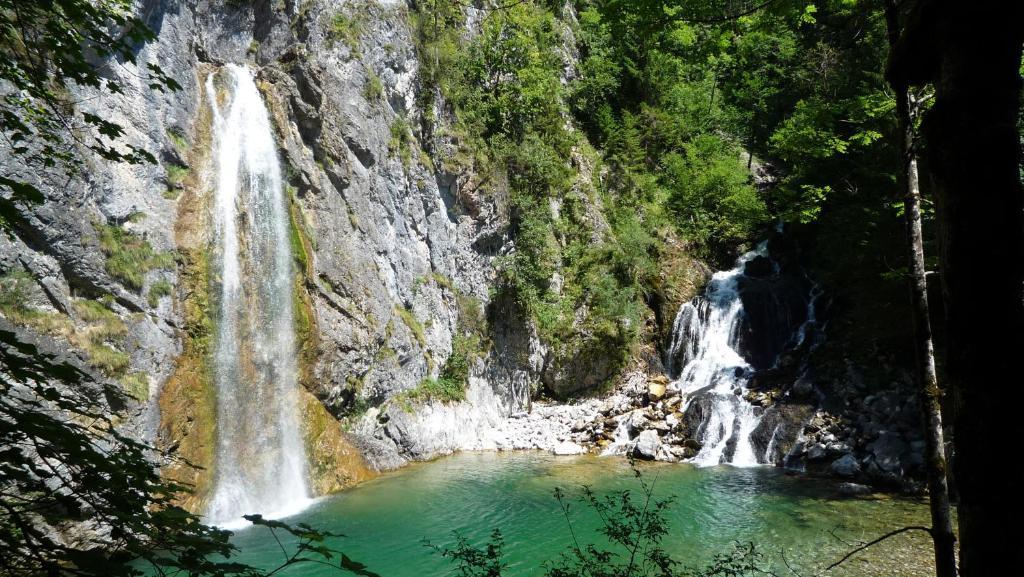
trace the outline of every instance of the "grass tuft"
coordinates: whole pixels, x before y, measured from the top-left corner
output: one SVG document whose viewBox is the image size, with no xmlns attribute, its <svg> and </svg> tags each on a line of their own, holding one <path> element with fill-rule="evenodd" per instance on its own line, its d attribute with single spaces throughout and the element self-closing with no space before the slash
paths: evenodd
<svg viewBox="0 0 1024 577">
<path fill-rule="evenodd" d="M 396 312 L 413 334 L 415 339 L 422 349 L 426 349 L 427 343 L 426 341 L 425 330 L 421 322 L 415 316 L 411 310 L 400 307 L 395 307 Z"/>
<path fill-rule="evenodd" d="M 400 396 L 407 400 L 420 402 L 437 401 L 444 403 L 462 402 L 466 397 L 466 389 L 465 384 L 453 379 L 445 377 L 424 379 L 416 388 L 407 391 Z"/>
<path fill-rule="evenodd" d="M 156 281 L 150 286 L 147 297 L 149 306 L 153 308 L 157 307 L 160 299 L 166 296 L 171 296 L 173 286 L 168 281 L 161 279 Z"/>
<path fill-rule="evenodd" d="M 108 273 L 136 292 L 142 288 L 144 274 L 153 269 L 170 268 L 174 265 L 173 253 L 155 251 L 147 240 L 121 227 L 109 225 L 96 225 L 100 238 L 100 246 L 107 258 L 105 266 Z"/>
</svg>

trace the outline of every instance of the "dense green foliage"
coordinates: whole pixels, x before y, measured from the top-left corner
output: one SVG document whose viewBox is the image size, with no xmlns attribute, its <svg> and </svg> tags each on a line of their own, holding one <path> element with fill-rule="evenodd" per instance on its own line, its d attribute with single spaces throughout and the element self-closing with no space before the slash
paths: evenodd
<svg viewBox="0 0 1024 577">
<path fill-rule="evenodd" d="M 445 169 L 477 175 L 479 194 L 490 194 L 509 209 L 516 248 L 502 259 L 500 291 L 508 291 L 535 323 L 542 339 L 554 350 L 554 362 L 595 353 L 624 361 L 644 335 L 648 299 L 658 290 L 658 261 L 666 258 L 666 238 L 681 238 L 688 252 L 721 269 L 778 219 L 787 223 L 812 270 L 839 304 L 844 333 L 867 350 L 902 348 L 909 340 L 903 331 L 880 330 L 893 314 L 905 310 L 905 271 L 895 179 L 894 102 L 883 75 L 887 45 L 880 3 L 875 0 L 782 0 L 765 4 L 716 2 L 579 0 L 570 6 L 537 1 L 496 4 L 484 14 L 477 37 L 463 36 L 463 4 L 450 0 L 418 2 L 414 17 L 427 89 L 421 94 L 427 136 L 437 130 L 436 105 L 455 119 L 448 136 L 460 147 Z"/>
</svg>

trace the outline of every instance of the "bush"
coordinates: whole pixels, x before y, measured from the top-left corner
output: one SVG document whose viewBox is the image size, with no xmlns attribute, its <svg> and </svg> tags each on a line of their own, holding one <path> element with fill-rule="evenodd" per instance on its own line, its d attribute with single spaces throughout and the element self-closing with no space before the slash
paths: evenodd
<svg viewBox="0 0 1024 577">
<path fill-rule="evenodd" d="M 88 356 L 88 360 L 90 364 L 109 376 L 122 376 L 129 366 L 130 359 L 128 355 L 107 345 L 94 342 L 87 342 L 85 345 L 85 351 Z"/>
<path fill-rule="evenodd" d="M 148 374 L 144 372 L 135 372 L 124 375 L 120 380 L 125 390 L 132 397 L 141 402 L 148 400 L 149 396 L 150 378 Z"/>
<path fill-rule="evenodd" d="M 410 124 L 404 116 L 397 116 L 390 126 L 390 138 L 388 146 L 390 154 L 398 154 L 401 159 L 404 166 L 409 166 L 411 160 L 411 156 L 413 141 L 413 137 Z"/>
<path fill-rule="evenodd" d="M 166 180 L 168 185 L 173 188 L 179 188 L 189 173 L 189 167 L 173 164 L 166 166 Z"/>
<path fill-rule="evenodd" d="M 190 145 L 183 131 L 176 127 L 167 128 L 167 136 L 178 150 L 181 154 L 189 151 Z"/>
<path fill-rule="evenodd" d="M 373 72 L 367 69 L 367 80 L 364 86 L 363 93 L 364 98 L 371 104 L 375 103 L 383 98 L 384 90 L 383 85 L 379 77 Z"/>
</svg>

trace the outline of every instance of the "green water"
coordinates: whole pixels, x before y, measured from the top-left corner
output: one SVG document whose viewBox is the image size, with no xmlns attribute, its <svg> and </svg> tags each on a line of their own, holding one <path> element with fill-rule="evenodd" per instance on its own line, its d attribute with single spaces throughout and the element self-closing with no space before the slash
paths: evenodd
<svg viewBox="0 0 1024 577">
<path fill-rule="evenodd" d="M 300 515 L 287 519 L 347 535 L 330 543 L 385 577 L 444 575 L 452 566 L 422 543 L 425 538 L 442 547 L 453 543 L 452 531 L 458 531 L 481 544 L 494 527 L 504 532 L 509 576 L 541 575 L 541 562 L 555 558 L 570 543 L 566 523 L 551 492 L 560 486 L 575 496 L 584 483 L 600 493 L 638 487 L 626 464 L 621 458 L 556 457 L 540 453 L 466 453 L 404 469 L 319 501 Z M 735 541 L 754 541 L 771 563 L 784 569 L 782 554 L 792 567 L 806 574 L 835 560 L 855 544 L 907 524 L 928 524 L 927 506 L 923 501 L 892 498 L 851 498 L 839 496 L 833 483 L 788 476 L 773 468 L 740 469 L 721 467 L 699 469 L 683 464 L 644 464 L 640 467 L 648 481 L 654 481 L 656 495 L 678 498 L 670 513 L 671 531 L 664 547 L 686 565 L 701 566 L 716 552 L 729 551 Z M 830 575 L 927 575 L 930 571 L 930 551 L 925 537 L 906 533 L 852 560 Z M 263 527 L 238 531 L 233 542 L 242 549 L 241 561 L 269 568 L 281 563 L 281 549 Z M 594 542 L 597 519 L 581 505 L 575 505 L 571 516 L 577 536 Z M 325 566 L 305 565 L 288 568 L 283 574 L 310 576 L 335 574 Z"/>
</svg>

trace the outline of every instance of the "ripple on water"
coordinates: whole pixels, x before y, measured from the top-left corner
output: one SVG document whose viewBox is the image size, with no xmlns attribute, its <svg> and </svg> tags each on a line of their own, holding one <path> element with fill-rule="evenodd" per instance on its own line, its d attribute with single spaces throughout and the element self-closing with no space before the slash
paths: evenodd
<svg viewBox="0 0 1024 577">
<path fill-rule="evenodd" d="M 583 484 L 601 493 L 638 488 L 625 460 L 589 456 L 559 457 L 538 453 L 464 453 L 391 473 L 340 494 L 321 500 L 292 520 L 348 535 L 334 545 L 386 577 L 440 575 L 451 567 L 422 543 L 424 538 L 441 547 L 454 543 L 453 530 L 481 544 L 495 527 L 502 529 L 506 540 L 507 576 L 542 575 L 541 562 L 555 558 L 570 544 L 565 521 L 551 492 L 560 486 L 576 499 Z M 694 467 L 684 464 L 641 463 L 644 479 L 654 485 L 657 496 L 675 495 L 676 501 L 670 512 L 671 532 L 664 547 L 685 564 L 702 565 L 715 553 L 728 551 L 735 541 L 754 541 L 771 562 L 784 571 L 783 555 L 794 568 L 808 573 L 838 558 L 854 544 L 908 524 L 927 524 L 928 508 L 920 501 L 895 498 L 853 499 L 839 496 L 833 483 L 790 477 L 772 468 Z M 926 536 L 906 534 L 853 559 L 831 574 L 851 577 L 880 574 L 908 577 L 928 575 L 931 571 L 931 555 Z M 277 545 L 262 529 L 241 531 L 235 538 L 245 561 L 270 567 L 281 559 Z M 593 542 L 598 519 L 575 500 L 570 510 L 575 532 Z M 308 576 L 329 575 L 330 571 L 307 565 L 284 574 Z"/>
</svg>

